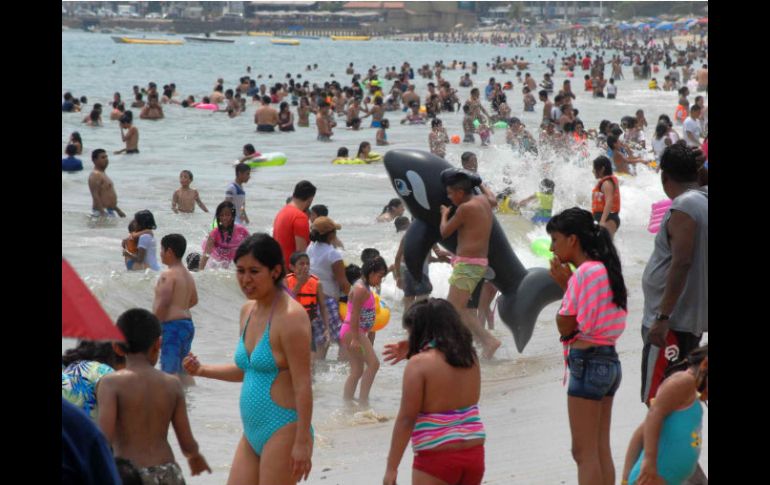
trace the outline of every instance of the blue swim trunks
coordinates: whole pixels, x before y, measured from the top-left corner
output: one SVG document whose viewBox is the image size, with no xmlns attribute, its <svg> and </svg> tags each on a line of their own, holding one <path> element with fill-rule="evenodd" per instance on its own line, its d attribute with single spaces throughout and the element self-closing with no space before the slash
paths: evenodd
<svg viewBox="0 0 770 485">
<path fill-rule="evenodd" d="M 377 120 L 379 121 L 372 121 L 371 126 L 369 127 L 374 128 L 381 128 L 382 126 L 381 121 Z"/>
<path fill-rule="evenodd" d="M 162 338 L 160 362 L 161 362 L 161 370 L 167 373 L 176 374 L 183 372 L 182 361 L 190 351 L 194 333 L 194 327 L 193 322 L 189 319 L 181 319 L 164 322 L 162 325 Z"/>
</svg>

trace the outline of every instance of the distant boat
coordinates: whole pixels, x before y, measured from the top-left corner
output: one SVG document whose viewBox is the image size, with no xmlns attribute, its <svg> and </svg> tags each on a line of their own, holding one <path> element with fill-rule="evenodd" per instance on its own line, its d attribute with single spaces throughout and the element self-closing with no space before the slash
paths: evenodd
<svg viewBox="0 0 770 485">
<path fill-rule="evenodd" d="M 273 38 L 272 40 L 271 38 L 271 43 L 277 45 L 282 45 L 295 46 L 300 45 L 300 41 L 299 40 L 285 39 L 279 39 Z"/>
<path fill-rule="evenodd" d="M 284 39 L 297 39 L 316 40 L 320 40 L 320 37 L 316 36 L 294 35 L 276 35 L 275 38 Z"/>
<path fill-rule="evenodd" d="M 273 36 L 273 32 L 263 32 L 253 31 L 249 31 L 248 34 L 250 36 L 254 36 L 271 37 Z"/>
<path fill-rule="evenodd" d="M 236 37 L 243 36 L 245 32 L 239 31 L 217 31 L 214 35 L 221 37 Z"/>
<path fill-rule="evenodd" d="M 127 37 L 111 36 L 112 40 L 116 43 L 135 44 L 163 45 L 182 45 L 185 43 L 180 40 L 150 39 L 142 38 L 133 38 Z"/>
<path fill-rule="evenodd" d="M 372 38 L 369 36 L 338 36 L 332 35 L 331 38 L 334 41 L 368 41 Z"/>
<path fill-rule="evenodd" d="M 204 37 L 198 36 L 186 36 L 184 37 L 187 41 L 196 42 L 202 42 L 225 43 L 233 43 L 236 41 L 227 39 L 221 39 L 208 37 L 202 36 Z"/>
</svg>

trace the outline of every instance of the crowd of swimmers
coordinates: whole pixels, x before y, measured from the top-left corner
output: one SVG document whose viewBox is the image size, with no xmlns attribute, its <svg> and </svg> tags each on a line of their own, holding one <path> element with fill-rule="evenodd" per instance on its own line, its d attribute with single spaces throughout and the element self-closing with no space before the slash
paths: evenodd
<svg viewBox="0 0 770 485">
<path fill-rule="evenodd" d="M 543 179 L 534 194 L 518 201 L 511 186 L 494 191 L 478 177 L 478 158 L 470 151 L 461 156 L 462 168 L 442 179 L 452 206 L 440 207 L 442 239 L 457 234 L 456 252 L 434 245 L 419 280 L 405 267 L 403 236 L 392 267 L 372 247 L 361 253 L 361 265 L 344 264 L 338 232 L 343 228 L 329 216 L 328 207 L 314 203 L 317 189 L 310 181 L 299 181 L 274 220 L 273 235 L 250 233 L 244 186 L 252 170 L 242 159 L 214 212 L 215 221 L 199 252 L 190 250 L 183 234 L 165 234 L 157 244 L 155 216 L 146 209 L 134 213 L 121 249 L 127 270 L 160 271 L 151 310 L 129 309 L 117 319 L 126 342 L 98 344 L 84 341 L 62 357 L 63 433 L 72 433 L 71 447 L 81 446 L 90 421 L 69 410 L 72 402 L 86 412 L 102 432 L 89 435 L 105 442 L 102 465 L 80 464 L 99 483 L 140 483 L 185 483 L 166 438 L 172 424 L 192 475 L 211 471 L 191 431 L 183 389 L 199 377 L 240 383 L 243 434 L 234 452 L 228 483 L 293 483 L 308 476 L 312 467 L 312 362 L 325 357 L 331 343 L 339 344 L 339 358 L 350 363 L 342 398 L 355 409 L 366 408 L 381 363 L 373 347 L 381 281 L 392 272 L 404 294 L 406 340 L 385 345 L 384 360 L 393 364 L 406 359 L 401 407 L 395 421 L 383 484 L 396 484 L 399 464 L 410 439 L 414 450 L 413 483 L 481 483 L 485 468 L 484 449 L 485 431 L 478 406 L 481 385 L 480 358 L 492 359 L 501 342 L 492 334 L 495 290 L 487 259 L 494 214 L 536 205 L 533 222 L 545 224 L 551 239 L 551 276 L 566 291 L 555 320 L 564 350 L 572 447 L 580 484 L 616 483 L 609 441 L 612 402 L 622 376 L 615 343 L 626 327 L 628 294 L 613 238 L 620 225 L 620 186 L 617 175 L 632 175 L 640 162 L 660 171 L 663 188 L 678 209 L 665 224 L 643 280 L 645 303 L 645 362 L 643 400 L 650 410 L 646 421 L 632 436 L 622 474 L 624 484 L 661 478 L 680 484 L 695 472 L 700 449 L 701 401 L 707 400 L 708 348 L 698 346 L 708 324 L 701 314 L 689 315 L 706 304 L 697 289 L 707 282 L 707 154 L 707 129 L 702 98 L 690 107 L 686 91 L 680 92 L 687 110 L 681 137 L 667 115 L 660 115 L 650 147 L 644 138 L 645 116 L 641 110 L 614 123 L 604 119 L 596 130 L 586 130 L 572 103 L 576 96 L 567 80 L 551 102 L 554 86 L 548 74 L 538 86 L 544 116 L 537 139 L 511 112 L 503 85 L 492 78 L 482 91 L 473 87 L 465 104 L 442 74 L 443 64 L 418 68 L 418 75 L 435 77 L 422 104 L 411 83 L 414 70 L 407 62 L 380 79 L 374 67 L 345 87 L 334 81 L 318 86 L 292 79 L 269 88 L 246 76 L 234 90 L 225 90 L 220 79 L 205 104 L 225 104 L 229 117 L 242 113 L 247 96 L 260 102 L 254 121 L 259 132 L 295 129 L 289 103 L 297 108 L 296 127 L 308 127 L 308 113 L 315 113 L 319 141 L 330 141 L 339 116 L 353 130 L 368 116 L 380 142 L 387 141 L 386 111 L 407 112 L 402 124 L 430 124 L 428 148 L 442 158 L 451 139 L 438 116 L 443 112 L 463 112 L 464 143 L 488 144 L 496 123 L 505 122 L 506 142 L 524 153 L 578 154 L 591 138 L 607 153 L 592 160 L 595 179 L 590 210 L 574 207 L 553 215 L 555 163 L 542 164 Z M 240 310 L 240 331 L 232 364 L 204 364 L 193 351 L 195 328 L 190 310 L 200 303 L 191 271 L 233 268 L 246 302 Z M 91 151 L 94 168 L 88 179 L 94 218 L 124 217 L 113 182 L 105 173 L 110 160 L 105 149 Z M 134 104 L 143 119 L 162 119 L 162 104 L 175 102 L 175 85 L 135 90 Z M 172 198 L 172 212 L 209 211 L 193 184 L 193 172 L 184 169 Z M 117 93 L 114 107 L 126 153 L 138 153 L 138 132 Z M 447 299 L 433 298 L 427 267 L 433 262 L 452 262 Z M 394 198 L 374 218 L 404 233 L 410 226 L 403 202 Z M 590 71 L 592 97 L 602 88 L 603 60 L 576 56 L 564 60 Z M 671 241 L 692 237 L 689 267 L 676 266 L 662 253 L 683 251 Z M 74 132 L 66 148 L 66 167 L 77 167 L 84 140 Z M 524 107 L 533 108 L 534 79 L 522 78 Z M 686 289 L 666 280 L 668 270 L 695 280 Z M 661 349 L 676 345 L 679 355 L 667 362 Z M 86 118 L 89 125 L 100 124 L 101 106 Z M 63 111 L 74 110 L 74 97 L 67 92 Z M 190 96 L 179 104 L 194 109 L 196 101 Z M 654 159 L 633 153 L 654 149 Z M 385 79 L 395 81 L 385 96 Z M 244 147 L 244 157 L 254 154 L 254 147 Z M 357 153 L 367 158 L 370 146 Z"/>
</svg>

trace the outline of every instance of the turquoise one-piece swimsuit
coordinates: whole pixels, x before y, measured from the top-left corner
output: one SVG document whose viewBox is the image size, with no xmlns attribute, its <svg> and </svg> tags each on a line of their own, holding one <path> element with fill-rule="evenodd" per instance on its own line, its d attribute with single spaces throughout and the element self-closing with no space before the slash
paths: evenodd
<svg viewBox="0 0 770 485">
<path fill-rule="evenodd" d="M 262 337 L 250 356 L 245 346 L 244 337 L 251 315 L 248 318 L 236 350 L 234 358 L 235 364 L 244 371 L 244 376 L 240 399 L 240 412 L 245 436 L 257 455 L 261 455 L 263 447 L 275 432 L 286 425 L 297 421 L 297 410 L 282 407 L 276 404 L 271 397 L 271 389 L 279 371 L 273 356 L 269 333 L 270 332 L 273 309 L 272 310 Z M 311 425 L 311 436 L 313 436 L 313 429 Z"/>
</svg>

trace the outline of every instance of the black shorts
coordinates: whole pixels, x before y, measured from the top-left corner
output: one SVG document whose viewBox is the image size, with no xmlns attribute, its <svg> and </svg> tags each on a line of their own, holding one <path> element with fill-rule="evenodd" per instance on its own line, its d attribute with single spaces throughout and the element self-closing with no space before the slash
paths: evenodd
<svg viewBox="0 0 770 485">
<path fill-rule="evenodd" d="M 618 229 L 620 225 L 619 213 L 610 213 L 607 218 L 608 221 L 613 221 L 616 225 Z M 593 215 L 596 222 L 600 222 L 602 215 L 602 213 L 594 213 Z"/>
<path fill-rule="evenodd" d="M 608 94 L 607 97 L 607 99 L 615 99 L 616 97 L 616 95 L 614 94 Z"/>
<path fill-rule="evenodd" d="M 128 154 L 139 154 L 139 150 L 137 149 L 132 149 L 128 150 L 128 148 L 125 153 Z"/>
<path fill-rule="evenodd" d="M 257 128 L 257 132 L 275 132 L 275 127 L 272 125 L 258 125 Z"/>
</svg>

